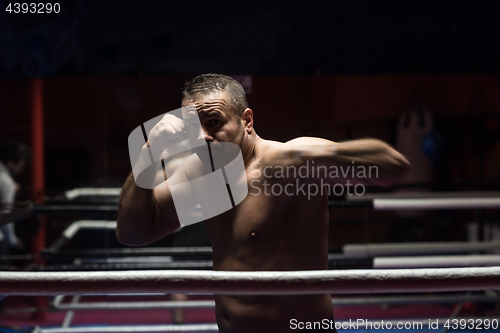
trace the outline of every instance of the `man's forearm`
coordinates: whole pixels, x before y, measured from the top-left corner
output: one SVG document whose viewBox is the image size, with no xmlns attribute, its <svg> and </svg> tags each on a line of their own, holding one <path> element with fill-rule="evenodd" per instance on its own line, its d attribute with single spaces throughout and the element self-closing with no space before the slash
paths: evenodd
<svg viewBox="0 0 500 333">
<path fill-rule="evenodd" d="M 405 157 L 383 141 L 372 139 L 361 139 L 334 144 L 330 149 L 332 153 L 331 157 L 324 157 L 319 159 L 320 164 L 327 164 L 337 166 L 345 171 L 347 167 L 353 168 L 354 172 L 349 172 L 348 175 L 356 175 L 354 181 L 364 182 L 370 184 L 385 186 L 391 185 L 397 182 L 408 172 L 411 167 L 409 162 Z M 364 171 L 373 171 L 371 172 L 362 172 Z"/>
<path fill-rule="evenodd" d="M 154 221 L 155 213 L 157 209 L 154 197 L 153 190 L 140 188 L 136 184 L 132 172 L 127 178 L 120 195 L 117 223 L 117 237 L 120 242 L 130 245 L 138 245 L 144 243 L 146 236 L 150 230 Z"/>
</svg>

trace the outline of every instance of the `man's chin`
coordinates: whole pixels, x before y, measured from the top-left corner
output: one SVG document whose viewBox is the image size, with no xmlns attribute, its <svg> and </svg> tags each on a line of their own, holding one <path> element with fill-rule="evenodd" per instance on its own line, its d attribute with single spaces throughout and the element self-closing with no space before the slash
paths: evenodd
<svg viewBox="0 0 500 333">
<path fill-rule="evenodd" d="M 202 149 L 196 149 L 195 152 L 198 157 L 201 161 L 202 163 L 210 167 L 211 167 L 213 162 L 212 162 L 210 154 L 207 148 L 208 147 L 199 147 Z"/>
<path fill-rule="evenodd" d="M 239 150 L 239 146 L 235 144 L 222 143 L 220 144 L 210 144 L 210 152 L 207 147 L 199 147 L 195 149 L 195 152 L 201 161 L 206 165 L 212 167 L 212 164 L 216 170 L 230 163 L 234 160 L 238 154 Z"/>
</svg>

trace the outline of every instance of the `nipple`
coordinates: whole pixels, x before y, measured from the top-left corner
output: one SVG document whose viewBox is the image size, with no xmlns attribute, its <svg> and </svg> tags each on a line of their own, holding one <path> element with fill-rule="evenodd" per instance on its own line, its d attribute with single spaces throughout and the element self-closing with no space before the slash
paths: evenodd
<svg viewBox="0 0 500 333">
<path fill-rule="evenodd" d="M 250 237 L 255 238 L 259 235 L 258 234 L 255 230 L 252 230 L 250 233 Z"/>
</svg>

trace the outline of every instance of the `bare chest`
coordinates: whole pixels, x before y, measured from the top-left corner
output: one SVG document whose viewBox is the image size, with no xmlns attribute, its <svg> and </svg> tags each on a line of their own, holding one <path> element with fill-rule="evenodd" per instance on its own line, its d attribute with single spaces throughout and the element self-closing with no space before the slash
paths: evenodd
<svg viewBox="0 0 500 333">
<path fill-rule="evenodd" d="M 298 250 L 303 250 L 301 243 L 305 248 L 307 241 L 318 243 L 318 237 L 324 237 L 328 234 L 324 229 L 328 221 L 327 202 L 326 197 L 321 195 L 311 198 L 283 193 L 279 193 L 277 185 L 272 192 L 273 183 L 253 182 L 251 177 L 248 184 L 249 192 L 246 198 L 233 209 L 211 219 L 206 222 L 207 230 L 209 234 L 214 252 L 214 268 L 218 262 L 233 260 L 232 264 L 222 265 L 224 269 L 243 269 L 251 267 L 253 269 L 265 269 L 276 268 L 283 259 Z M 260 267 L 262 262 L 266 262 L 269 267 Z"/>
<path fill-rule="evenodd" d="M 277 196 L 253 195 L 249 194 L 238 206 L 224 213 L 209 220 L 206 224 L 214 249 L 221 247 L 233 247 L 237 244 L 239 246 L 260 242 L 274 237 L 274 234 L 289 217 L 288 215 L 290 199 Z"/>
</svg>

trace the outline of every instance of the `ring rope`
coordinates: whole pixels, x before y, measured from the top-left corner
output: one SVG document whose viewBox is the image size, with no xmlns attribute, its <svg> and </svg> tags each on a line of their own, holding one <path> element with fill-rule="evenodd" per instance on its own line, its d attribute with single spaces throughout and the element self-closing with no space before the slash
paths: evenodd
<svg viewBox="0 0 500 333">
<path fill-rule="evenodd" d="M 322 294 L 331 293 L 335 294 L 408 293 L 448 291 L 466 291 L 500 289 L 500 267 L 469 267 L 465 268 L 381 270 L 298 271 L 261 272 L 209 271 L 136 271 L 118 272 L 114 271 L 94 272 L 0 272 L 0 295 L 61 295 L 174 292 L 183 293 L 207 293 L 233 295 L 279 295 Z"/>
<path fill-rule="evenodd" d="M 488 198 L 417 198 L 409 199 L 401 198 L 389 199 L 387 198 L 373 199 L 373 209 L 376 210 L 447 210 L 451 209 L 453 210 L 476 209 L 489 209 L 500 208 L 500 198 Z"/>
</svg>

